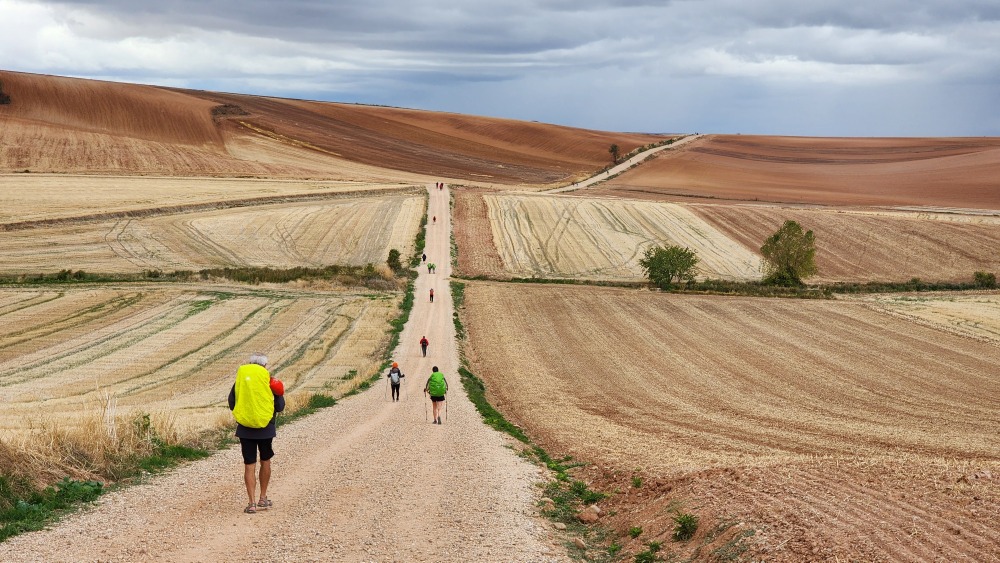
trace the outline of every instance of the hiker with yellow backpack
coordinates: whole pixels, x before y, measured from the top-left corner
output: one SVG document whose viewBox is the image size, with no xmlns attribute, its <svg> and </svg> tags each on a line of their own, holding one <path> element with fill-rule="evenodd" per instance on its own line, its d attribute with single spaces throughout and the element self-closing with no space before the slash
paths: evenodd
<svg viewBox="0 0 1000 563">
<path fill-rule="evenodd" d="M 284 387 L 281 381 L 272 377 L 266 368 L 268 360 L 265 354 L 253 353 L 248 362 L 238 368 L 235 382 L 228 395 L 228 404 L 237 423 L 235 434 L 240 440 L 245 468 L 244 479 L 249 502 L 244 512 L 250 514 L 270 508 L 272 503 L 267 494 L 271 471 L 271 459 L 274 455 L 272 441 L 276 436 L 276 413 L 285 409 Z M 257 480 L 255 474 L 258 450 L 260 454 L 260 468 L 259 472 L 260 496 L 255 500 Z"/>
</svg>

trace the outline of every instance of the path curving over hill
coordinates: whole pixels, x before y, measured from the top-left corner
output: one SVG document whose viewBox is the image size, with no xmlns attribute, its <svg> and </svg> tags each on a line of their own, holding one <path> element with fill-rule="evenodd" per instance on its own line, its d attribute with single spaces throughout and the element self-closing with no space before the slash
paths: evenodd
<svg viewBox="0 0 1000 563">
<path fill-rule="evenodd" d="M 143 484 L 105 495 L 96 506 L 57 524 L 52 529 L 16 537 L 0 545 L 1 561 L 307 561 L 564 561 L 563 549 L 554 545 L 534 515 L 535 493 L 532 484 L 540 479 L 539 470 L 516 456 L 498 433 L 485 426 L 461 388 L 449 290 L 449 191 L 430 189 L 429 214 L 438 218 L 427 226 L 427 256 L 439 269 L 432 275 L 424 267 L 416 283 L 416 301 L 395 357 L 406 375 L 402 402 L 388 401 L 384 379 L 369 390 L 304 419 L 279 427 L 269 496 L 274 502 L 273 509 L 253 515 L 241 513 L 246 501 L 238 445 Z M 434 364 L 440 367 L 449 381 L 448 417 L 442 426 L 425 421 L 422 387 Z M 427 358 L 421 358 L 418 341 L 425 334 L 430 342 Z M 432 305 L 427 297 L 431 287 L 439 297 Z"/>
</svg>

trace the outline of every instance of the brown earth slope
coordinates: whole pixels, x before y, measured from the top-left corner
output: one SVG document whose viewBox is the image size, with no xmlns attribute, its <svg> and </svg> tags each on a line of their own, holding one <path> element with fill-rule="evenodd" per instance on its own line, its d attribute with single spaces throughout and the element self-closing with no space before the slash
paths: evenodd
<svg viewBox="0 0 1000 563">
<path fill-rule="evenodd" d="M 560 184 L 586 176 L 608 163 L 608 148 L 613 142 L 626 152 L 638 146 L 661 140 L 661 136 L 593 131 L 530 122 L 393 108 L 259 97 L 37 75 L 1 71 L 0 80 L 12 103 L 0 106 L 0 173 L 25 171 L 136 174 L 310 177 L 359 179 L 366 173 L 386 180 L 385 169 L 408 181 L 415 176 L 508 184 Z"/>
<path fill-rule="evenodd" d="M 601 505 L 618 543 L 633 554 L 649 541 L 663 541 L 666 560 L 732 560 L 727 556 L 745 551 L 745 561 L 989 561 L 1000 555 L 1000 535 L 994 523 L 1000 509 L 995 483 L 1000 467 L 1000 448 L 993 438 L 998 423 L 1000 351 L 996 341 L 977 340 L 881 312 L 859 302 L 786 300 L 655 294 L 636 290 L 471 282 L 466 284 L 463 318 L 469 337 L 467 352 L 472 370 L 484 380 L 492 402 L 554 456 L 568 455 L 587 464 L 596 489 L 612 493 Z M 674 514 L 687 511 L 702 518 L 699 534 L 687 545 L 670 542 Z M 632 525 L 644 528 L 638 539 L 625 534 Z"/>
<path fill-rule="evenodd" d="M 675 151 L 667 151 L 641 166 L 607 182 L 587 193 L 627 197 L 675 200 L 690 197 L 729 200 L 840 205 L 907 205 L 989 209 L 1000 209 L 1000 138 L 825 138 L 713 135 L 695 141 Z"/>
<path fill-rule="evenodd" d="M 723 232 L 748 248 L 758 251 L 766 239 L 787 220 L 793 220 L 816 234 L 816 261 L 819 273 L 808 282 L 828 282 L 905 281 L 915 277 L 928 281 L 970 281 L 975 271 L 1000 271 L 1000 218 L 957 214 L 922 214 L 907 212 L 868 212 L 755 205 L 695 205 L 689 206 L 692 211 Z"/>
</svg>

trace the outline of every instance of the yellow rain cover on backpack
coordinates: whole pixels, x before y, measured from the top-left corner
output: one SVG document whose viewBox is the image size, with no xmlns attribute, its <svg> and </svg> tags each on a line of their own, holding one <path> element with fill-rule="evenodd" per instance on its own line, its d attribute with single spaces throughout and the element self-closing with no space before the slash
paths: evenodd
<svg viewBox="0 0 1000 563">
<path fill-rule="evenodd" d="M 274 414 L 274 398 L 269 385 L 270 375 L 266 368 L 256 364 L 247 364 L 239 367 L 235 383 L 235 407 L 233 411 L 233 416 L 238 423 L 249 428 L 264 428 L 269 424 Z"/>
</svg>

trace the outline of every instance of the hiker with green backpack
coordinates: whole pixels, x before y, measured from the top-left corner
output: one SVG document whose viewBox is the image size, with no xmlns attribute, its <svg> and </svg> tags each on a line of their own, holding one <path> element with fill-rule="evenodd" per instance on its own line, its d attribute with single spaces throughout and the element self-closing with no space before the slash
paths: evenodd
<svg viewBox="0 0 1000 563">
<path fill-rule="evenodd" d="M 428 379 L 424 389 L 425 396 L 429 394 L 432 402 L 432 408 L 433 424 L 442 424 L 440 413 L 441 403 L 445 402 L 445 396 L 448 389 L 448 384 L 442 373 L 439 370 L 437 366 L 434 366 L 431 375 Z"/>
<path fill-rule="evenodd" d="M 235 382 L 229 393 L 228 404 L 237 423 L 236 434 L 240 441 L 245 468 L 244 479 L 249 503 L 244 512 L 250 514 L 270 508 L 273 502 L 266 497 L 271 473 L 271 459 L 274 455 L 272 441 L 276 436 L 276 415 L 285 409 L 284 387 L 281 381 L 272 377 L 266 368 L 268 360 L 265 354 L 255 353 L 250 356 L 249 362 L 238 368 Z M 255 474 L 258 450 L 260 454 L 260 468 L 259 473 L 260 497 L 255 501 L 257 479 Z"/>
</svg>

